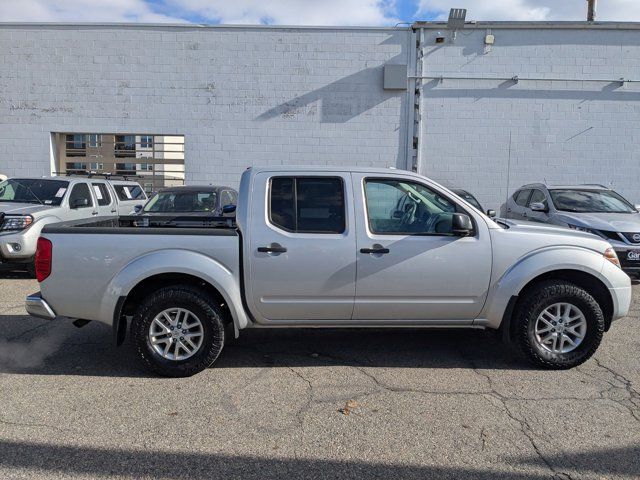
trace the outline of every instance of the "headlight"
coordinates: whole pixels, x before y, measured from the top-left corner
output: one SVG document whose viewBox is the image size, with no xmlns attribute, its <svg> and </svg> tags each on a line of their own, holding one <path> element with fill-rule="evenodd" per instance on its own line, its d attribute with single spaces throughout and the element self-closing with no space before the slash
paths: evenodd
<svg viewBox="0 0 640 480">
<path fill-rule="evenodd" d="M 570 224 L 568 224 L 568 227 L 572 229 L 576 230 L 593 234 L 606 239 L 607 237 L 599 231 L 597 230 Z"/>
<path fill-rule="evenodd" d="M 33 218 L 29 215 L 22 216 L 5 216 L 2 225 L 0 229 L 4 231 L 9 230 L 21 230 L 25 229 L 30 226 L 33 222 Z"/>
<path fill-rule="evenodd" d="M 618 267 L 621 267 L 620 262 L 614 249 L 612 248 L 608 248 L 604 253 L 604 258 L 612 263 Z"/>
</svg>

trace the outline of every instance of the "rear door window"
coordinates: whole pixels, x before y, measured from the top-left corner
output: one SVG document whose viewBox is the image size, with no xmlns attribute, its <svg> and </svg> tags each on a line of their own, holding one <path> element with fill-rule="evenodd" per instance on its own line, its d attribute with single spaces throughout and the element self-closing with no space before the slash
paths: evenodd
<svg viewBox="0 0 640 480">
<path fill-rule="evenodd" d="M 145 200 L 146 196 L 143 189 L 138 185 L 132 184 L 130 185 L 113 185 L 115 191 L 121 201 L 126 201 Z"/>
<path fill-rule="evenodd" d="M 94 191 L 99 206 L 105 206 L 110 205 L 112 201 L 111 196 L 105 183 L 94 183 L 92 184 Z"/>
<path fill-rule="evenodd" d="M 333 177 L 273 177 L 271 181 L 270 188 L 269 217 L 272 224 L 287 231 L 298 233 L 343 233 L 346 228 L 346 221 L 344 187 L 342 179 Z"/>
</svg>

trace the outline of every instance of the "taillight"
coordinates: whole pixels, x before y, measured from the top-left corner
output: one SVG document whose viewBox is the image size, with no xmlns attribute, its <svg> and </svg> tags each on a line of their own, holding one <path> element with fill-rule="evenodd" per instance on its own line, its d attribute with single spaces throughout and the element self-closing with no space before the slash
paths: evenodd
<svg viewBox="0 0 640 480">
<path fill-rule="evenodd" d="M 50 240 L 40 237 L 37 242 L 37 246 L 35 258 L 35 263 L 36 277 L 38 282 L 42 282 L 51 274 L 52 258 L 52 244 Z"/>
</svg>

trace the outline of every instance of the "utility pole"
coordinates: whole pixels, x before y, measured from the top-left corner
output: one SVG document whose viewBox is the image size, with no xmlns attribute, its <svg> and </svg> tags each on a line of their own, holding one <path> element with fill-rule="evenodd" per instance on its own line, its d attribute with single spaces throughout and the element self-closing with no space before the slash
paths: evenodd
<svg viewBox="0 0 640 480">
<path fill-rule="evenodd" d="M 597 0 L 587 0 L 588 4 L 587 21 L 591 22 L 595 21 L 596 15 L 596 6 Z"/>
</svg>

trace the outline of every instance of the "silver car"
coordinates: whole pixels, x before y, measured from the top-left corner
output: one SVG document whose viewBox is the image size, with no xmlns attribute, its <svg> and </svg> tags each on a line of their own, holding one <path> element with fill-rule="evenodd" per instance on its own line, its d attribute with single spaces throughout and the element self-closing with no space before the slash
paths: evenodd
<svg viewBox="0 0 640 480">
<path fill-rule="evenodd" d="M 634 206 L 617 192 L 600 185 L 581 185 L 553 186 L 538 183 L 526 185 L 518 189 L 508 200 L 506 206 L 506 218 L 546 223 L 568 227 L 574 229 L 592 233 L 610 242 L 619 257 L 623 270 L 631 275 L 640 275 L 640 205 Z"/>
<path fill-rule="evenodd" d="M 7 264 L 11 265 L 22 264 L 32 271 L 38 238 L 45 225 L 65 221 L 96 217 L 115 216 L 131 213 L 137 205 L 143 204 L 148 199 L 139 184 L 131 181 L 116 181 L 85 177 L 43 177 L 41 178 L 13 178 L 0 182 L 0 265 Z"/>
</svg>

